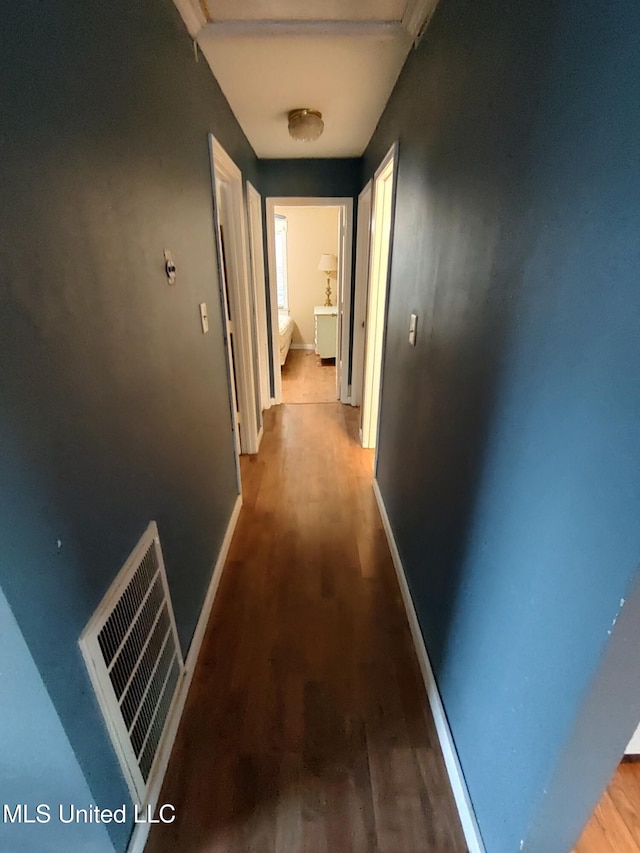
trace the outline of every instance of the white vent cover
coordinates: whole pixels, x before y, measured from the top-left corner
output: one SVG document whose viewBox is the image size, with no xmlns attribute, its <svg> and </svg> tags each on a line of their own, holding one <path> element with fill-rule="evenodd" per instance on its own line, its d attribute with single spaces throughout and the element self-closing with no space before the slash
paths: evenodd
<svg viewBox="0 0 640 853">
<path fill-rule="evenodd" d="M 156 523 L 151 522 L 86 627 L 79 642 L 103 715 L 134 800 L 143 803 L 171 709 L 184 669 Z"/>
</svg>

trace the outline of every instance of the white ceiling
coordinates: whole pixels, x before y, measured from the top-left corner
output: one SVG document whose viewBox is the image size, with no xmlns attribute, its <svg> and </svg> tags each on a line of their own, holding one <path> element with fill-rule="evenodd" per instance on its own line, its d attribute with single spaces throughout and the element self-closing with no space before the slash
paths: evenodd
<svg viewBox="0 0 640 853">
<path fill-rule="evenodd" d="M 375 128 L 414 40 L 421 34 L 438 0 L 323 0 L 315 3 L 299 0 L 174 0 L 191 35 L 197 42 L 257 156 L 264 158 L 341 157 L 359 156 L 363 152 Z M 320 110 L 326 126 L 323 135 L 313 143 L 301 143 L 290 139 L 287 128 L 288 111 L 304 107 Z"/>
</svg>

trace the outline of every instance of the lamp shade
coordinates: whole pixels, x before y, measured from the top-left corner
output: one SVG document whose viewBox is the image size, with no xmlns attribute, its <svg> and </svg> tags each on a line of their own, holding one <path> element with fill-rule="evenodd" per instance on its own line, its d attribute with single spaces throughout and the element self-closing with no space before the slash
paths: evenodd
<svg viewBox="0 0 640 853">
<path fill-rule="evenodd" d="M 327 273 L 333 272 L 337 270 L 337 256 L 330 254 L 322 254 L 318 266 L 318 270 Z"/>
</svg>

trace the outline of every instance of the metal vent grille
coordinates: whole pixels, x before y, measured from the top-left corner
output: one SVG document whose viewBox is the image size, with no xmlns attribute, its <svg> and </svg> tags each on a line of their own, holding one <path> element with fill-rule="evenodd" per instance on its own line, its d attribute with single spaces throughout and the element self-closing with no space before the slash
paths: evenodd
<svg viewBox="0 0 640 853">
<path fill-rule="evenodd" d="M 179 682 L 184 670 L 156 525 L 152 522 L 122 569 L 83 633 L 80 644 L 102 711 L 123 769 L 135 797 L 142 803 L 150 779 Z"/>
</svg>

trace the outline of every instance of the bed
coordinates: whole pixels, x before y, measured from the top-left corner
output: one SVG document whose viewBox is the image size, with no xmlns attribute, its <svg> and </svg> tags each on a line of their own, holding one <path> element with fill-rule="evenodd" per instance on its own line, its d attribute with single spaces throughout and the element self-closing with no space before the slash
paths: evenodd
<svg viewBox="0 0 640 853">
<path fill-rule="evenodd" d="M 280 355 L 280 366 L 284 366 L 291 343 L 294 325 L 294 322 L 286 311 L 279 311 L 278 317 L 279 327 Z"/>
</svg>

